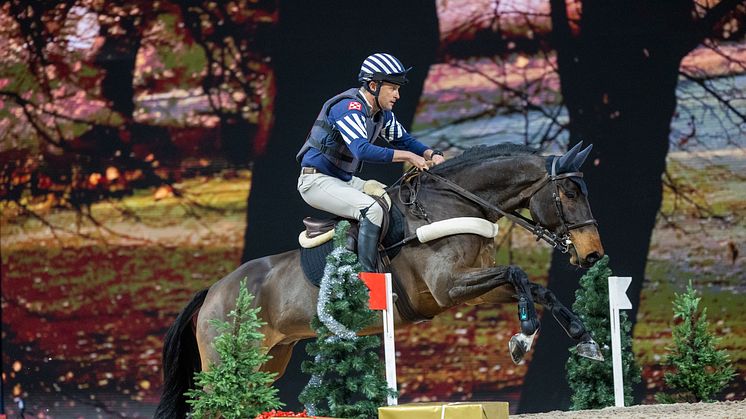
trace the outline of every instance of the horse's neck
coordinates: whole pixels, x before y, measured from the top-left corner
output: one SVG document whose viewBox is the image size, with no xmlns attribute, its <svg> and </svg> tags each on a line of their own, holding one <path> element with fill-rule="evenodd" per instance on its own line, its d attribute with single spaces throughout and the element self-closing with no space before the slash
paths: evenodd
<svg viewBox="0 0 746 419">
<path fill-rule="evenodd" d="M 505 211 L 510 211 L 525 207 L 529 199 L 532 186 L 537 185 L 544 175 L 544 169 L 538 162 L 528 159 L 518 162 L 510 158 L 504 158 L 466 169 L 448 176 L 450 180 L 467 190 L 477 195 Z"/>
<path fill-rule="evenodd" d="M 413 296 L 413 304 L 419 312 L 434 315 L 446 309 L 450 300 L 444 293 L 451 285 L 449 275 L 443 275 L 442 264 L 427 261 L 448 261 L 449 270 L 492 266 L 494 259 L 494 248 L 484 239 L 475 235 L 466 235 L 461 239 L 452 241 L 449 246 L 420 246 L 408 247 L 394 263 L 395 267 L 416 266 L 420 274 L 408 276 L 405 285 L 408 294 Z M 505 211 L 511 211 L 517 209 L 528 201 L 527 195 L 546 173 L 535 161 L 515 161 L 486 163 L 445 174 L 445 178 Z M 487 216 L 488 211 L 483 210 L 470 200 L 457 197 L 455 191 L 433 177 L 423 176 L 419 185 L 420 189 L 414 188 L 400 197 L 417 203 L 404 212 L 413 226 L 418 226 L 425 222 L 425 218 L 416 215 L 411 209 L 420 210 L 433 221 L 465 216 Z M 390 192 L 395 197 L 401 190 L 397 188 Z"/>
</svg>

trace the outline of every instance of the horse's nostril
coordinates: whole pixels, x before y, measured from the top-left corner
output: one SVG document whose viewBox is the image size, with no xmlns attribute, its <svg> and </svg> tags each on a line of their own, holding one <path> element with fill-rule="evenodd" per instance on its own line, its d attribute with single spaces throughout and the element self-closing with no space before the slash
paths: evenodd
<svg viewBox="0 0 746 419">
<path fill-rule="evenodd" d="M 600 256 L 598 252 L 592 252 L 586 256 L 586 260 L 590 265 L 595 264 L 600 258 Z"/>
</svg>

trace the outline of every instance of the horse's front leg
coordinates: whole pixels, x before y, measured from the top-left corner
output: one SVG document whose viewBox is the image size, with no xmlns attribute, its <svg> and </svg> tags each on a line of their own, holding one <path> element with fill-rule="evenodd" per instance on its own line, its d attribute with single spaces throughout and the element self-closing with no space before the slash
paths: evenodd
<svg viewBox="0 0 746 419">
<path fill-rule="evenodd" d="M 506 302 L 506 294 L 496 290 L 506 285 L 511 285 L 514 293 L 510 293 L 510 297 L 517 299 L 519 304 L 519 317 L 522 333 L 528 336 L 532 336 L 538 330 L 539 322 L 534 306 L 531 285 L 525 272 L 516 266 L 499 266 L 482 269 L 470 270 L 462 272 L 453 277 L 452 285 L 448 292 L 449 296 L 454 303 L 468 302 L 473 303 Z"/>
<path fill-rule="evenodd" d="M 498 266 L 487 268 L 473 268 L 453 273 L 451 285 L 448 291 L 448 296 L 451 301 L 448 305 L 451 306 L 466 302 L 469 303 L 482 297 L 489 292 L 509 283 L 507 279 L 507 271 L 509 267 L 505 266 Z"/>
<path fill-rule="evenodd" d="M 511 338 L 509 347 L 512 359 L 517 364 L 521 363 L 532 344 L 540 324 L 534 306 L 534 300 L 550 311 L 569 336 L 578 341 L 577 350 L 580 355 L 593 359 L 603 359 L 598 347 L 578 316 L 560 302 L 550 289 L 529 281 L 526 273 L 517 266 L 500 266 L 486 269 L 466 271 L 455 277 L 449 294 L 455 302 L 465 301 L 472 304 L 495 303 L 502 303 L 514 300 L 518 301 L 521 332 Z M 511 285 L 510 289 L 504 285 Z"/>
<path fill-rule="evenodd" d="M 551 290 L 541 285 L 529 281 L 524 271 L 517 267 L 512 267 L 506 271 L 510 283 L 515 289 L 516 293 L 515 297 L 519 303 L 519 317 L 521 321 L 521 332 L 512 337 L 509 344 L 511 356 L 516 364 L 521 363 L 532 344 L 539 324 L 533 306 L 533 302 L 524 298 L 526 292 L 528 291 L 535 302 L 541 304 L 547 311 L 551 312 L 553 316 L 570 337 L 579 342 L 576 347 L 577 353 L 582 356 L 596 360 L 604 360 L 599 347 L 579 317 L 562 303 Z M 482 297 L 482 301 L 488 296 L 495 296 L 494 292 Z M 526 302 L 530 303 L 530 307 L 525 307 Z"/>
<path fill-rule="evenodd" d="M 601 353 L 598 345 L 593 339 L 590 333 L 577 315 L 559 301 L 553 292 L 547 288 L 535 283 L 530 283 L 531 292 L 537 302 L 551 312 L 553 316 L 571 338 L 579 342 L 576 347 L 578 355 L 588 358 L 601 361 L 604 359 Z"/>
</svg>

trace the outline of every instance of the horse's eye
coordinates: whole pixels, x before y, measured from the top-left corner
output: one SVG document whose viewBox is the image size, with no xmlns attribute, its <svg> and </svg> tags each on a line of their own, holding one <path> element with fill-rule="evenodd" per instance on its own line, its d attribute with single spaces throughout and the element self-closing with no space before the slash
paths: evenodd
<svg viewBox="0 0 746 419">
<path fill-rule="evenodd" d="M 566 197 L 570 199 L 574 199 L 576 197 L 576 193 L 573 191 L 567 191 L 566 189 L 565 193 Z"/>
</svg>

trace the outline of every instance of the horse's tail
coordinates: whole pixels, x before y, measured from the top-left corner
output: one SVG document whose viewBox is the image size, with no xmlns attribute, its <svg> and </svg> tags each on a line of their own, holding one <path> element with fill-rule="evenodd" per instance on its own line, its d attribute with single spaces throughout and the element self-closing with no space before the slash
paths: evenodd
<svg viewBox="0 0 746 419">
<path fill-rule="evenodd" d="M 184 393 L 194 386 L 194 373 L 201 370 L 200 358 L 195 334 L 192 329 L 192 320 L 195 313 L 204 303 L 208 290 L 208 288 L 198 292 L 181 312 L 165 335 L 163 349 L 163 363 L 162 363 L 164 379 L 161 399 L 154 415 L 156 419 L 180 419 L 186 417 L 188 407 Z"/>
</svg>

